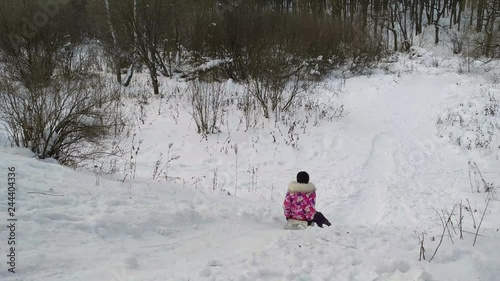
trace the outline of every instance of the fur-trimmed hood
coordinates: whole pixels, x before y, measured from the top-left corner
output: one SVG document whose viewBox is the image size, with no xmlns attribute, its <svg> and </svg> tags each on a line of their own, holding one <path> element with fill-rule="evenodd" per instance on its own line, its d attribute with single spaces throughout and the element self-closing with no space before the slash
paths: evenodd
<svg viewBox="0 0 500 281">
<path fill-rule="evenodd" d="M 312 183 L 302 184 L 304 183 L 299 183 L 295 181 L 291 182 L 290 182 L 288 186 L 288 191 L 291 192 L 303 192 L 308 193 L 315 192 L 316 190 L 315 185 Z"/>
</svg>

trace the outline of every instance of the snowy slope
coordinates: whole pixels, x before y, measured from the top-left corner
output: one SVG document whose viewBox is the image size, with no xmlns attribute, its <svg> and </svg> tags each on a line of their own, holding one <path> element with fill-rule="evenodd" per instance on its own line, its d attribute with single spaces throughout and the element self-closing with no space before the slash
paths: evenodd
<svg viewBox="0 0 500 281">
<path fill-rule="evenodd" d="M 142 140 L 136 163 L 137 177 L 120 182 L 122 175 L 96 177 L 91 171 L 77 171 L 33 159 L 26 151 L 7 148 L 0 150 L 0 182 L 6 183 L 6 167 L 16 166 L 18 187 L 18 274 L 7 273 L 3 261 L 0 280 L 104 280 L 108 281 L 199 280 L 426 280 L 499 280 L 500 273 L 500 201 L 490 201 L 475 247 L 472 217 L 464 214 L 464 239 L 450 239 L 446 236 L 433 261 L 428 262 L 438 244 L 443 229 L 435 210 L 451 210 L 455 204 L 469 200 L 478 222 L 486 205 L 484 193 L 472 193 L 469 183 L 468 160 L 476 161 L 488 181 L 500 183 L 500 163 L 493 152 L 465 150 L 438 136 L 436 122 L 440 114 L 477 95 L 482 87 L 495 92 L 499 87 L 481 76 L 455 74 L 452 68 L 457 66 L 449 61 L 449 68 L 425 65 L 425 59 L 417 63 L 408 60 L 389 66 L 397 74 L 383 73 L 346 79 L 340 91 L 334 78 L 319 90 L 321 99 L 343 104 L 348 113 L 337 122 L 324 122 L 301 133 L 295 149 L 285 143 L 285 137 L 273 134 L 272 126 L 250 131 L 234 130 L 200 141 L 186 113 L 180 108 L 178 115 L 162 101 L 152 101 L 146 109 L 145 122 L 135 132 L 135 142 Z M 333 224 L 331 228 L 310 228 L 304 231 L 285 231 L 281 203 L 287 184 L 299 170 L 307 170 L 318 189 L 317 208 L 325 214 Z M 167 156 L 169 143 L 173 143 L 170 154 L 181 156 L 169 165 L 170 182 L 151 180 L 151 173 L 160 152 Z M 427 232 L 424 243 L 427 261 L 419 261 L 419 242 L 416 233 Z M 224 192 L 212 189 L 215 169 L 219 188 L 223 185 Z M 246 171 L 251 167 L 258 168 L 257 177 Z M 0 206 L 7 206 L 6 196 L 0 196 Z M 238 144 L 238 165 L 234 151 L 234 144 Z M 0 237 L 7 237 L 7 231 L 2 227 Z M 0 218 L 5 223 L 6 212 L 2 211 Z"/>
</svg>

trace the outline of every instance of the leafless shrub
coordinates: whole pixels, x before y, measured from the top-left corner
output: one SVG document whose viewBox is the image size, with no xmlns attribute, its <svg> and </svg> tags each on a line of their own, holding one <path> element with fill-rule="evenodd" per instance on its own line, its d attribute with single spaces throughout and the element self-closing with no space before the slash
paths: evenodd
<svg viewBox="0 0 500 281">
<path fill-rule="evenodd" d="M 468 162 L 469 170 L 469 176 L 470 184 L 472 192 L 475 192 L 480 193 L 481 191 L 492 194 L 492 196 L 495 196 L 497 187 L 494 183 L 490 182 L 487 182 L 484 178 L 476 162 L 470 161 Z"/>
<path fill-rule="evenodd" d="M 136 145 L 135 140 L 137 135 L 135 132 L 134 134 L 131 141 L 131 146 L 129 160 L 125 165 L 124 173 L 125 175 L 121 182 L 124 182 L 127 178 L 127 177 L 131 178 L 135 178 L 136 174 L 137 162 L 138 156 L 143 139 L 140 139 Z"/>
<path fill-rule="evenodd" d="M 477 239 L 479 231 L 485 216 L 487 210 L 492 197 L 492 193 L 489 193 L 487 198 L 486 200 L 486 204 L 485 208 L 481 217 L 481 219 L 478 226 L 476 230 L 475 236 L 473 244 L 473 246 L 475 246 Z"/>
<path fill-rule="evenodd" d="M 258 183 L 258 177 L 259 167 L 257 167 L 253 165 L 249 165 L 247 172 L 249 176 L 249 181 L 248 190 L 249 192 L 258 190 L 257 189 Z"/>
<path fill-rule="evenodd" d="M 235 161 L 235 190 L 234 195 L 235 197 L 237 193 L 238 181 L 238 148 L 237 144 L 234 145 Z"/>
<path fill-rule="evenodd" d="M 490 72 L 487 76 L 487 77 L 492 83 L 496 85 L 500 84 L 500 73 L 497 71 L 494 71 Z"/>
<path fill-rule="evenodd" d="M 119 95 L 106 87 L 106 80 L 92 72 L 96 67 L 96 46 L 89 43 L 83 47 L 75 34 L 70 34 L 67 13 L 71 11 L 70 6 L 53 3 L 58 11 L 48 14 L 37 1 L 24 1 L 16 4 L 1 2 L 0 31 L 3 35 L 0 39 L 0 98 L 1 105 L 0 116 L 8 131 L 12 144 L 30 149 L 40 158 L 51 157 L 66 165 L 74 167 L 82 164 L 83 160 L 96 158 L 108 154 L 105 138 L 112 135 L 116 136 L 121 133 L 125 126 L 125 118 L 120 108 Z M 39 24 L 35 29 L 34 22 Z"/>
<path fill-rule="evenodd" d="M 264 118 L 268 119 L 273 116 L 277 120 L 281 119 L 282 114 L 285 114 L 294 108 L 296 99 L 299 95 L 307 90 L 308 84 L 302 80 L 300 75 L 298 73 L 301 69 L 295 69 L 296 73 L 278 73 L 274 72 L 268 75 L 264 75 L 249 80 L 247 88 L 249 94 L 252 95 L 262 111 Z M 276 69 L 279 69 L 278 65 Z"/>
<path fill-rule="evenodd" d="M 471 29 L 467 28 L 464 30 L 446 29 L 442 29 L 448 36 L 451 42 L 452 43 L 450 48 L 454 54 L 461 54 L 465 52 L 466 46 L 470 46 Z M 466 55 L 468 54 L 463 54 Z"/>
<path fill-rule="evenodd" d="M 382 37 L 375 37 L 369 34 L 363 29 L 355 24 L 351 32 L 352 40 L 347 44 L 345 52 L 349 62 L 349 70 L 355 74 L 360 74 L 371 68 L 375 67 L 385 53 L 384 52 L 385 48 L 382 42 Z"/>
<path fill-rule="evenodd" d="M 444 216 L 444 213 L 442 214 L 436 210 L 435 210 L 439 217 L 442 225 L 443 231 L 440 237 L 440 239 L 438 245 L 437 245 L 433 254 L 429 261 L 430 262 L 432 261 L 437 253 L 437 252 L 443 241 L 445 235 L 448 230 L 448 234 L 450 225 L 452 222 L 451 218 L 453 213 L 454 213 L 456 206 L 457 205 L 455 205 L 452 210 L 449 214 L 448 216 Z M 452 237 L 450 234 L 450 238 L 452 241 Z"/>
<path fill-rule="evenodd" d="M 219 181 L 219 168 L 216 168 L 212 170 L 213 175 L 212 180 L 212 189 L 214 190 L 218 190 L 224 192 L 226 191 L 225 187 L 227 179 L 223 177 L 224 180 L 221 184 Z"/>
<path fill-rule="evenodd" d="M 474 215 L 475 212 L 476 214 L 477 210 L 473 210 L 470 204 L 470 201 L 467 199 L 468 206 L 464 206 L 463 208 L 469 213 L 473 221 L 473 227 L 475 230 L 477 226 L 476 223 Z"/>
<path fill-rule="evenodd" d="M 323 120 L 330 122 L 337 120 L 345 116 L 346 114 L 345 110 L 343 105 L 335 105 L 321 102 L 318 100 L 314 100 L 310 99 L 305 102 L 304 106 L 309 118 L 311 118 L 314 126 L 316 126 Z"/>
<path fill-rule="evenodd" d="M 99 154 L 105 153 L 103 146 L 104 138 L 114 133 L 121 133 L 124 127 L 125 122 L 118 106 L 118 100 L 105 92 L 104 80 L 96 76 L 84 77 L 73 75 L 69 79 L 63 78 L 52 80 L 46 85 L 29 89 L 5 79 L 0 79 L 0 102 L 3 106 L 0 110 L 0 118 L 4 121 L 11 140 L 15 145 L 31 149 L 38 157 L 43 158 L 51 157 L 68 166 L 75 166 L 84 159 L 93 158 Z"/>
<path fill-rule="evenodd" d="M 480 228 L 493 196 L 492 193 L 488 193 L 486 200 L 486 204 L 482 213 L 481 219 L 478 226 L 476 222 L 474 215 L 477 211 L 472 209 L 469 201 L 467 198 L 467 205 L 461 202 L 454 205 L 450 213 L 446 208 L 439 211 L 435 209 L 434 210 L 439 218 L 440 224 L 442 228 L 442 232 L 439 236 L 439 241 L 429 262 L 433 260 L 443 242 L 445 235 L 449 238 L 452 244 L 454 244 L 453 238 L 458 237 L 462 241 L 464 238 L 463 234 L 470 234 L 474 236 L 473 246 L 476 246 L 477 238 L 483 236 L 479 234 Z M 467 231 L 463 223 L 464 215 L 464 211 L 470 214 L 473 222 L 472 226 L 476 231 Z M 424 232 L 421 236 L 417 234 L 420 242 L 420 260 L 423 257 L 425 261 L 425 256 L 422 256 L 422 251 L 426 252 L 423 248 L 423 244 Z M 431 237 L 431 241 L 435 241 L 436 237 Z M 455 218 L 455 222 L 454 224 L 453 218 Z"/>
<path fill-rule="evenodd" d="M 212 189 L 215 190 L 218 188 L 218 168 L 215 168 L 213 171 L 212 185 Z"/>
<path fill-rule="evenodd" d="M 37 1 L 26 1 L 18 2 L 14 5 L 6 1 L 0 2 L 0 34 L 0 62 L 5 70 L 2 76 L 10 81 L 20 82 L 27 90 L 33 90 L 49 86 L 52 77 L 54 73 L 60 66 L 65 54 L 62 48 L 68 43 L 67 30 L 67 26 L 65 25 L 64 12 L 56 13 L 53 18 L 49 21 L 48 16 L 44 11 L 40 11 Z M 46 17 L 47 21 L 35 27 L 31 20 L 39 19 L 36 16 Z M 66 7 L 61 6 L 61 11 Z"/>
<path fill-rule="evenodd" d="M 462 202 L 462 200 L 459 205 L 459 215 L 457 220 L 457 224 L 459 231 L 460 235 L 460 239 L 463 239 L 463 218 L 464 218 L 463 214 L 464 206 Z"/>
<path fill-rule="evenodd" d="M 419 234 L 416 230 L 415 232 L 415 236 L 416 235 L 419 241 L 420 248 L 419 249 L 419 261 L 424 260 L 426 259 L 425 255 L 426 251 L 424 245 L 425 239 L 425 235 L 427 235 L 428 234 L 424 231 Z"/>
<path fill-rule="evenodd" d="M 262 115 L 262 110 L 260 109 L 255 97 L 248 91 L 246 91 L 243 96 L 238 102 L 237 106 L 239 110 L 243 112 L 243 117 L 245 124 L 246 130 L 257 127 L 261 119 Z"/>
<path fill-rule="evenodd" d="M 100 185 L 100 181 L 101 173 L 102 172 L 97 165 L 95 165 L 93 171 L 93 172 L 95 176 L 95 185 L 98 186 Z"/>
<path fill-rule="evenodd" d="M 440 136 L 449 138 L 453 142 L 469 150 L 478 149 L 484 149 L 496 151 L 500 150 L 500 107 L 497 99 L 494 94 L 488 91 L 482 91 L 482 95 L 481 99 L 467 101 L 458 105 L 458 108 L 451 108 L 445 111 L 443 115 L 438 118 L 437 124 Z"/>
<path fill-rule="evenodd" d="M 169 178 L 169 173 L 170 163 L 176 160 L 180 159 L 180 156 L 175 154 L 171 154 L 171 149 L 174 143 L 170 143 L 168 147 L 167 154 L 166 162 L 164 164 L 163 161 L 163 153 L 160 153 L 160 155 L 157 161 L 156 161 L 152 176 L 153 180 L 158 181 L 162 178 L 166 180 L 170 179 Z"/>
<path fill-rule="evenodd" d="M 152 176 L 153 180 L 157 180 L 158 177 L 160 173 L 159 172 L 160 167 L 162 163 L 162 161 L 163 153 L 160 153 L 160 155 L 158 159 L 155 164 L 155 166 L 153 170 Z"/>
<path fill-rule="evenodd" d="M 198 82 L 197 81 L 191 83 L 188 88 L 188 95 L 190 102 L 190 108 L 189 110 L 192 117 L 196 124 L 198 133 L 205 136 L 219 132 L 219 126 L 222 121 L 224 103 L 227 97 L 227 93 L 224 85 L 216 83 L 210 83 Z"/>
</svg>

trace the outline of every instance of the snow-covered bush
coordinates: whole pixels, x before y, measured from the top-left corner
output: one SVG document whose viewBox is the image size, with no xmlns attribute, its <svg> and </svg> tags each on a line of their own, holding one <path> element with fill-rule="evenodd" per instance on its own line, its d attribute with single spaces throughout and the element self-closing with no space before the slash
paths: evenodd
<svg viewBox="0 0 500 281">
<path fill-rule="evenodd" d="M 30 148 L 40 158 L 53 158 L 66 165 L 77 166 L 81 160 L 93 157 L 105 151 L 104 147 L 101 143 L 108 134 L 117 134 L 121 133 L 125 123 L 119 107 L 117 97 L 110 94 L 106 89 L 103 80 L 99 77 L 82 77 L 78 78 L 75 76 L 70 79 L 59 79 L 49 81 L 47 86 L 28 89 L 17 83 L 0 78 L 0 117 L 5 125 L 12 143 L 17 146 Z"/>
<path fill-rule="evenodd" d="M 452 142 L 469 150 L 478 149 L 483 149 L 496 151 L 497 155 L 500 150 L 500 104 L 494 94 L 486 91 L 482 97 L 462 103 L 457 107 L 446 110 L 438 119 L 437 123 L 439 136 L 449 138 Z"/>
<path fill-rule="evenodd" d="M 495 67 L 495 69 L 489 72 L 486 76 L 490 82 L 491 80 L 491 82 L 496 85 L 500 84 L 500 72 L 496 69 L 499 69 Z"/>
<path fill-rule="evenodd" d="M 255 97 L 251 95 L 249 91 L 246 91 L 241 99 L 240 98 L 237 104 L 238 109 L 242 112 L 246 130 L 257 127 L 260 123 L 262 116 L 262 111 L 259 107 Z"/>
<path fill-rule="evenodd" d="M 295 65 L 285 52 L 276 54 L 268 55 L 258 64 L 262 67 L 255 69 L 253 74 L 246 82 L 247 94 L 251 96 L 258 106 L 262 111 L 263 117 L 267 119 L 272 118 L 279 120 L 285 114 L 294 108 L 298 96 L 306 91 L 310 83 L 306 79 L 306 74 L 303 70 L 303 65 Z"/>
<path fill-rule="evenodd" d="M 227 92 L 224 85 L 217 83 L 208 83 L 196 81 L 189 84 L 187 91 L 190 103 L 189 111 L 196 124 L 198 133 L 204 136 L 211 134 L 217 133 L 221 130 L 219 129 L 223 116 L 223 110 L 224 104 L 227 100 Z"/>
<path fill-rule="evenodd" d="M 262 111 L 263 116 L 268 119 L 272 116 L 278 118 L 282 113 L 288 111 L 292 106 L 295 99 L 299 92 L 299 87 L 294 87 L 287 93 L 287 81 L 276 81 L 279 79 L 273 79 L 270 77 L 259 79 L 253 79 L 248 82 L 248 95 L 252 96 Z"/>
<path fill-rule="evenodd" d="M 409 53 L 410 57 L 411 58 L 413 59 L 418 58 L 430 58 L 434 57 L 434 54 L 431 52 L 423 48 L 415 46 L 410 47 Z"/>
<path fill-rule="evenodd" d="M 345 115 L 345 110 L 343 104 L 338 104 L 331 102 L 328 103 L 322 102 L 316 99 L 308 98 L 304 103 L 304 108 L 306 112 L 305 120 L 311 120 L 313 126 L 317 126 L 322 121 L 333 122 L 331 121 L 337 120 L 341 118 Z"/>
</svg>

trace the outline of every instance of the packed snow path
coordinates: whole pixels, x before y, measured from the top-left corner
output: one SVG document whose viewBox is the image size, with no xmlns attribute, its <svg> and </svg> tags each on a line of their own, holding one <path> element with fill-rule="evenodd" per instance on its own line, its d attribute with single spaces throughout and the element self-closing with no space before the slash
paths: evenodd
<svg viewBox="0 0 500 281">
<path fill-rule="evenodd" d="M 331 171 L 333 186 L 345 186 L 342 200 L 332 200 L 332 213 L 339 215 L 338 220 L 347 217 L 348 221 L 363 224 L 385 224 L 405 222 L 406 224 L 420 221 L 416 217 L 422 210 L 409 208 L 425 208 L 432 205 L 434 199 L 440 200 L 445 193 L 450 202 L 460 190 L 446 187 L 454 184 L 454 177 L 442 176 L 467 168 L 467 162 L 451 153 L 447 143 L 437 138 L 435 126 L 438 114 L 446 102 L 447 96 L 453 89 L 449 87 L 460 81 L 460 76 L 449 74 L 437 76 L 416 75 L 399 78 L 388 76 L 381 78 L 368 79 L 369 85 L 361 79 L 350 79 L 350 83 L 357 86 L 352 87 L 346 98 L 345 103 L 350 112 L 345 121 L 344 127 L 339 133 L 339 137 L 344 139 L 341 146 L 335 147 L 335 153 L 344 159 L 335 163 L 341 167 L 348 167 L 350 171 L 342 175 L 337 175 L 336 170 Z M 434 185 L 430 189 L 422 185 Z"/>
<path fill-rule="evenodd" d="M 17 167 L 19 220 L 17 274 L 0 271 L 0 280 L 70 281 L 75 280 L 131 281 L 190 280 L 348 280 L 352 281 L 375 280 L 497 280 L 500 275 L 500 205 L 493 201 L 482 226 L 480 242 L 473 248 L 471 234 L 462 241 L 445 240 L 433 262 L 418 261 L 419 245 L 415 232 L 427 231 L 426 246 L 428 259 L 436 247 L 440 232 L 439 219 L 433 209 L 449 208 L 458 201 L 468 199 L 481 211 L 484 205 L 483 194 L 472 194 L 468 185 L 467 164 L 470 155 L 437 137 L 435 123 L 440 111 L 465 99 L 479 86 L 478 77 L 453 74 L 398 76 L 380 75 L 348 79 L 341 99 L 349 114 L 337 124 L 327 124 L 301 139 L 296 155 L 280 155 L 281 159 L 291 159 L 286 166 L 279 161 L 270 163 L 262 173 L 261 184 L 273 175 L 277 190 L 273 201 L 267 199 L 253 200 L 222 194 L 215 195 L 167 184 L 138 181 L 120 182 L 102 179 L 96 187 L 93 173 L 76 172 L 54 164 L 42 163 L 27 156 L 25 152 L 7 149 L 0 153 L 0 169 L 5 172 L 10 165 Z M 281 205 L 287 182 L 301 169 L 307 169 L 318 189 L 317 208 L 329 218 L 333 225 L 326 229 L 310 228 L 304 231 L 285 231 Z M 478 157 L 489 171 L 498 171 L 499 163 Z M 187 166 L 186 169 L 203 169 L 203 166 Z M 1 196 L 1 206 L 7 206 L 6 198 Z M 2 227 L 0 237 L 6 237 L 7 231 Z M 152 131 L 157 124 L 146 129 Z"/>
</svg>

